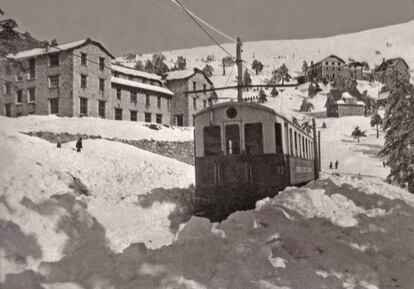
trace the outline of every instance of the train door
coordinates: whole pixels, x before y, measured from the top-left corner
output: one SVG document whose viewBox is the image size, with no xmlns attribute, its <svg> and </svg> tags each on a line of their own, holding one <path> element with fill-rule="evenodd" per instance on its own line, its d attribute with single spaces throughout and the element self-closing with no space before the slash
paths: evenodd
<svg viewBox="0 0 414 289">
<path fill-rule="evenodd" d="M 240 127 L 239 123 L 231 123 L 225 125 L 225 135 L 226 155 L 239 155 L 241 151 L 241 144 Z"/>
</svg>

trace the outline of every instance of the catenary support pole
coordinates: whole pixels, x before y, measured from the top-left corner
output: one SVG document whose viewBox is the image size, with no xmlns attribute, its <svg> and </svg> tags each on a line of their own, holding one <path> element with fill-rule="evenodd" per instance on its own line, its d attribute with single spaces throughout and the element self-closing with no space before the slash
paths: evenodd
<svg viewBox="0 0 414 289">
<path fill-rule="evenodd" d="M 240 38 L 237 38 L 237 42 L 236 61 L 238 71 L 237 84 L 237 96 L 238 102 L 242 102 L 243 101 L 242 96 L 243 83 L 242 76 L 242 71 L 243 73 L 242 66 L 241 49 L 242 43 Z"/>
<path fill-rule="evenodd" d="M 314 150 L 314 169 L 315 179 L 318 179 L 319 177 L 319 157 L 318 146 L 319 142 L 317 139 L 317 135 L 315 118 L 313 118 L 312 121 L 313 128 Z"/>
</svg>

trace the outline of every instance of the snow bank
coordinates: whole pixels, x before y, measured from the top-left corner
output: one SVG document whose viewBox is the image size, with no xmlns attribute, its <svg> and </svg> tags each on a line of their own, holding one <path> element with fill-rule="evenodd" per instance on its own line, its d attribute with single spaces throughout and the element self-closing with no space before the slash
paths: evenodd
<svg viewBox="0 0 414 289">
<path fill-rule="evenodd" d="M 314 190 L 307 188 L 287 188 L 278 196 L 274 200 L 273 204 L 292 210 L 299 213 L 306 218 L 312 218 L 314 217 L 325 218 L 329 220 L 334 224 L 341 227 L 352 227 L 358 225 L 357 216 L 361 214 L 364 214 L 370 217 L 376 217 L 385 215 L 385 211 L 382 209 L 374 209 L 366 210 L 363 208 L 356 206 L 354 202 L 348 199 L 344 196 L 340 194 L 327 195 L 323 189 L 318 189 Z"/>
</svg>

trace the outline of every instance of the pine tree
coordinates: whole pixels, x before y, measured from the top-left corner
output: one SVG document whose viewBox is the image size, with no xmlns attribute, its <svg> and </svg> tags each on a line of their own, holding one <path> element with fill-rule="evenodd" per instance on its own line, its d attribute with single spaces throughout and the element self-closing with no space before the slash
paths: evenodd
<svg viewBox="0 0 414 289">
<path fill-rule="evenodd" d="M 263 103 L 267 102 L 267 96 L 264 90 L 262 89 L 260 89 L 258 97 L 258 103 Z"/>
<path fill-rule="evenodd" d="M 214 68 L 211 65 L 207 64 L 206 64 L 202 70 L 207 77 L 212 77 L 214 72 Z"/>
<path fill-rule="evenodd" d="M 377 140 L 379 137 L 379 127 L 382 123 L 383 121 L 381 117 L 378 113 L 379 112 L 375 111 L 371 118 L 370 124 L 372 128 L 373 127 L 376 126 L 376 132 Z"/>
<path fill-rule="evenodd" d="M 280 67 L 272 72 L 272 76 L 271 83 L 277 83 L 282 82 L 282 86 L 286 80 L 287 83 L 288 82 L 290 81 L 291 77 L 289 73 L 288 69 L 285 64 L 282 64 Z"/>
<path fill-rule="evenodd" d="M 167 65 L 165 63 L 166 57 L 161 53 L 156 53 L 158 54 L 153 54 L 152 58 L 152 62 L 154 74 L 155 73 L 159 75 L 162 75 L 169 71 L 169 69 Z"/>
<path fill-rule="evenodd" d="M 145 68 L 141 60 L 139 60 L 135 63 L 134 68 L 135 69 L 141 71 L 145 71 Z"/>
<path fill-rule="evenodd" d="M 385 142 L 384 147 L 380 152 L 380 156 L 384 156 L 388 157 L 387 165 L 392 169 L 387 179 L 390 183 L 396 183 L 402 186 L 408 185 L 408 190 L 414 194 L 414 131 L 411 126 L 414 122 L 414 92 L 413 85 L 406 82 L 400 79 L 395 79 L 390 85 L 391 91 L 388 101 L 383 121 L 383 128 L 385 131 Z"/>
<path fill-rule="evenodd" d="M 306 61 L 303 61 L 302 70 L 302 74 L 305 75 L 307 74 L 309 67 Z"/>
<path fill-rule="evenodd" d="M 361 131 L 358 125 L 354 130 L 351 135 L 358 140 L 358 142 L 360 141 L 360 137 L 366 137 L 366 133 L 365 131 Z"/>
<path fill-rule="evenodd" d="M 176 61 L 175 64 L 175 70 L 185 70 L 186 68 L 186 59 L 182 56 L 178 56 Z"/>
<path fill-rule="evenodd" d="M 271 96 L 273 97 L 277 97 L 279 93 L 277 89 L 275 88 L 277 87 L 273 87 L 272 91 L 271 92 Z"/>
<path fill-rule="evenodd" d="M 264 66 L 263 65 L 261 62 L 255 59 L 254 61 L 253 59 L 252 65 L 252 69 L 255 70 L 257 76 L 261 71 L 262 71 Z"/>
<path fill-rule="evenodd" d="M 154 67 L 151 61 L 152 60 L 147 59 L 145 63 L 145 64 L 144 68 L 145 72 L 152 73 L 154 73 Z"/>
</svg>

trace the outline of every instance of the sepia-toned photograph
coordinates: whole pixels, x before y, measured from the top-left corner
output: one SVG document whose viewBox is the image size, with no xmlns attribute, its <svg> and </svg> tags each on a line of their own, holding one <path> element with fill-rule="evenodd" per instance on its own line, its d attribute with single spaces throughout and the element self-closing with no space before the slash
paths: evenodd
<svg viewBox="0 0 414 289">
<path fill-rule="evenodd" d="M 0 289 L 414 289 L 414 0 L 0 0 Z"/>
</svg>

